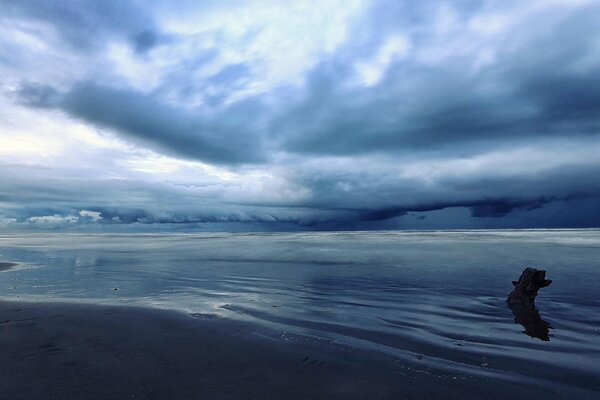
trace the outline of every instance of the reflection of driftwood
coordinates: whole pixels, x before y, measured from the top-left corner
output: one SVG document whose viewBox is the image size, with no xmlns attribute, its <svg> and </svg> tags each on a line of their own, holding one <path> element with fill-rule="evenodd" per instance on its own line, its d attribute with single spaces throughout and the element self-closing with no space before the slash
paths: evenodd
<svg viewBox="0 0 600 400">
<path fill-rule="evenodd" d="M 513 313 L 515 322 L 521 324 L 525 329 L 524 333 L 533 338 L 537 338 L 543 341 L 549 341 L 549 329 L 552 328 L 550 324 L 542 319 L 537 309 L 533 306 L 525 306 L 518 304 L 509 304 L 509 307 Z"/>
<path fill-rule="evenodd" d="M 549 341 L 549 334 L 550 324 L 541 318 L 535 306 L 535 298 L 538 294 L 538 290 L 551 284 L 553 281 L 545 279 L 545 271 L 532 268 L 526 268 L 521 275 L 518 281 L 513 281 L 514 288 L 507 300 L 508 306 L 511 310 L 515 318 L 515 322 L 521 324 L 525 329 L 525 333 L 530 336 L 545 341 Z"/>
</svg>

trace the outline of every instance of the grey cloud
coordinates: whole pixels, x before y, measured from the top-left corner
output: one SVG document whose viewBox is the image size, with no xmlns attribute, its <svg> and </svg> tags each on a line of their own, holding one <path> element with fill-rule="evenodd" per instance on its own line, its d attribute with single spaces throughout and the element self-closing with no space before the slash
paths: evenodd
<svg viewBox="0 0 600 400">
<path fill-rule="evenodd" d="M 5 166 L 0 173 L 0 222 L 5 219 L 14 219 L 17 224 L 28 225 L 31 219 L 41 227 L 46 226 L 45 222 L 52 222 L 55 226 L 65 222 L 70 226 L 85 224 L 94 224 L 106 226 L 127 224 L 158 225 L 180 225 L 226 223 L 296 223 L 301 217 L 301 213 L 292 209 L 248 204 L 241 193 L 238 197 L 230 197 L 227 202 L 222 199 L 222 191 L 208 184 L 204 187 L 189 187 L 157 182 L 149 182 L 133 179 L 111 179 L 86 177 L 86 173 L 76 177 L 66 178 L 60 176 L 56 170 L 39 168 L 28 166 Z M 98 213 L 101 219 L 94 221 L 81 215 L 82 211 Z M 74 221 L 70 216 L 78 217 Z"/>
<path fill-rule="evenodd" d="M 599 196 L 600 191 L 596 177 L 600 170 L 596 169 L 585 172 L 576 169 L 548 172 L 543 179 L 509 178 L 490 183 L 485 188 L 475 179 L 462 178 L 453 182 L 439 182 L 438 186 L 427 189 L 389 177 L 374 180 L 349 194 L 338 186 L 321 180 L 312 184 L 314 195 L 309 201 L 292 204 L 252 204 L 242 197 L 229 199 L 225 202 L 215 195 L 166 184 L 152 184 L 139 181 L 68 179 L 52 178 L 53 171 L 40 171 L 37 177 L 15 168 L 0 181 L 0 200 L 3 204 L 0 215 L 4 219 L 14 219 L 15 223 L 29 226 L 33 217 L 37 227 L 48 227 L 49 222 L 57 226 L 70 226 L 97 224 L 106 227 L 131 224 L 186 228 L 199 224 L 258 224 L 271 229 L 367 229 L 391 227 L 407 223 L 406 214 L 418 212 L 420 217 L 427 216 L 429 227 L 452 227 L 447 220 L 436 215 L 440 210 L 469 209 L 471 218 L 466 215 L 461 220 L 464 227 L 502 227 L 505 220 L 523 227 L 591 226 L 600 223 Z M 82 210 L 98 213 L 101 219 L 94 221 L 84 218 L 74 219 L 70 216 L 78 216 Z M 351 174 L 344 179 L 362 182 L 365 177 Z M 568 210 L 573 207 L 586 211 L 586 216 Z M 553 222 L 554 215 L 558 212 L 564 215 Z M 371 190 L 378 190 L 382 196 L 373 196 Z M 569 213 L 576 214 L 576 218 L 568 219 Z M 474 187 L 480 187 L 479 192 L 473 193 Z M 425 219 L 413 218 L 419 223 Z M 481 224 L 469 220 L 482 220 Z"/>
<path fill-rule="evenodd" d="M 0 14 L 7 18 L 29 19 L 46 23 L 55 28 L 64 41 L 73 48 L 86 51 L 100 47 L 105 40 L 114 36 L 120 36 L 126 40 L 128 36 L 154 30 L 154 20 L 138 2 L 128 0 L 118 1 L 70 0 L 72 1 L 54 0 L 37 1 L 33 0 L 20 0 L 0 2 Z"/>
<path fill-rule="evenodd" d="M 503 217 L 516 209 L 534 210 L 542 207 L 546 204 L 551 202 L 551 199 L 541 198 L 525 202 L 521 201 L 514 202 L 509 200 L 499 201 L 498 200 L 490 202 L 492 204 L 480 204 L 470 207 L 472 217 Z"/>
<path fill-rule="evenodd" d="M 180 58 L 175 66 L 168 72 L 163 80 L 153 92 L 156 96 L 170 98 L 176 98 L 182 103 L 192 103 L 200 97 L 205 101 L 211 97 L 206 91 L 206 86 L 204 81 L 198 81 L 189 78 L 204 67 L 209 63 L 215 61 L 219 56 L 219 51 L 215 48 L 209 48 L 201 51 L 195 52 L 190 56 Z M 227 93 L 222 93 L 221 97 L 225 97 Z"/>
<path fill-rule="evenodd" d="M 139 54 L 144 54 L 150 51 L 161 44 L 167 43 L 174 39 L 166 34 L 162 34 L 154 30 L 147 29 L 147 30 L 142 31 L 134 34 L 131 38 L 132 45 L 135 51 Z"/>
<path fill-rule="evenodd" d="M 427 212 L 452 208 L 466 208 L 470 210 L 470 216 L 476 218 L 495 218 L 506 217 L 518 211 L 527 212 L 547 207 L 551 203 L 568 203 L 581 199 L 593 204 L 598 201 L 600 167 L 587 165 L 584 159 L 581 164 L 550 169 L 539 175 L 528 175 L 490 176 L 489 171 L 473 176 L 446 176 L 426 185 L 421 182 L 408 178 L 396 178 L 392 172 L 385 174 L 380 171 L 360 174 L 345 172 L 340 175 L 306 172 L 296 178 L 316 195 L 301 206 L 318 210 L 329 210 L 338 216 L 329 222 L 345 223 L 352 221 L 381 221 L 403 216 L 411 212 Z"/>
<path fill-rule="evenodd" d="M 425 148 L 458 148 L 459 143 L 493 147 L 498 141 L 521 140 L 538 136 L 562 136 L 567 129 L 570 135 L 598 134 L 600 118 L 597 112 L 600 99 L 600 61 L 596 56 L 595 40 L 600 36 L 600 31 L 594 17 L 600 10 L 599 5 L 591 5 L 542 30 L 530 27 L 534 34 L 525 29 L 517 30 L 496 47 L 498 61 L 474 71 L 472 57 L 457 55 L 435 66 L 421 65 L 410 56 L 389 66 L 382 80 L 374 87 L 353 86 L 352 81 L 357 79 L 349 66 L 364 54 L 361 45 L 349 44 L 350 48 L 317 66 L 309 76 L 306 92 L 275 121 L 274 130 L 282 134 L 281 141 L 288 150 L 305 154 L 336 154 L 347 155 L 374 152 L 414 151 Z M 420 42 L 426 42 L 427 33 L 414 28 L 409 35 L 417 49 Z M 370 31 L 378 31 L 378 27 L 371 27 Z M 406 11 L 404 3 L 399 9 Z"/>
<path fill-rule="evenodd" d="M 17 101 L 26 106 L 34 108 L 53 108 L 58 106 L 62 100 L 62 93 L 52 86 L 42 84 L 38 84 L 26 82 L 20 85 L 17 91 Z"/>
<path fill-rule="evenodd" d="M 228 65 L 220 71 L 209 78 L 208 77 L 208 82 L 214 84 L 222 86 L 227 86 L 231 85 L 235 83 L 241 79 L 249 75 L 249 67 L 245 64 L 240 63 Z"/>
<path fill-rule="evenodd" d="M 201 111 L 178 109 L 159 101 L 152 96 L 130 90 L 110 88 L 89 83 L 80 83 L 61 95 L 52 87 L 24 83 L 18 92 L 19 101 L 33 107 L 59 108 L 72 116 L 96 125 L 112 129 L 134 140 L 163 152 L 219 164 L 255 163 L 264 159 L 261 134 L 257 127 L 261 120 L 255 116 L 260 112 L 260 104 L 251 100 L 237 103 L 214 117 Z"/>
<path fill-rule="evenodd" d="M 220 107 L 227 99 L 230 95 L 236 91 L 244 88 L 246 82 L 249 80 L 251 72 L 249 66 L 243 63 L 229 64 L 215 74 L 207 78 L 198 91 L 205 92 L 204 100 L 208 106 L 215 108 Z"/>
<path fill-rule="evenodd" d="M 493 61 L 476 66 L 473 53 L 450 52 L 438 62 L 423 62 L 418 54 L 435 39 L 437 2 L 375 1 L 368 14 L 351 27 L 345 44 L 321 57 L 305 77 L 304 87 L 278 87 L 268 93 L 229 104 L 226 99 L 252 79 L 257 67 L 245 62 L 232 64 L 204 79 L 190 79 L 202 67 L 218 58 L 219 44 L 174 63 L 173 69 L 151 94 L 106 82 L 79 82 L 64 92 L 45 84 L 23 83 L 17 100 L 31 108 L 59 109 L 73 118 L 117 132 L 125 139 L 167 154 L 227 166 L 253 163 L 281 171 L 287 180 L 311 194 L 293 202 L 251 203 L 250 199 L 201 195 L 167 185 L 97 180 L 92 184 L 61 180 L 12 182 L 0 192 L 4 216 L 22 222 L 34 216 L 70 216 L 84 209 L 101 213 L 99 224 L 148 224 L 259 223 L 275 226 L 300 226 L 307 229 L 379 228 L 405 226 L 443 227 L 456 217 L 467 227 L 600 226 L 598 162 L 584 159 L 562 165 L 539 169 L 535 172 L 504 173 L 503 166 L 464 175 L 452 171 L 429 178 L 399 176 L 400 165 L 416 160 L 456 159 L 465 155 L 483 154 L 529 146 L 542 149 L 550 140 L 564 139 L 597 147 L 600 130 L 600 59 L 597 55 L 599 4 L 593 3 L 565 12 L 548 7 L 540 18 L 525 18 L 508 33 L 484 47 L 493 52 Z M 130 3 L 104 3 L 95 10 L 90 2 L 77 3 L 71 19 L 55 14 L 68 3 L 57 3 L 34 10 L 32 1 L 10 7 L 11 16 L 27 16 L 52 23 L 77 50 L 94 48 L 115 35 L 125 38 L 139 54 L 155 55 L 152 50 L 168 39 L 155 28 L 150 17 L 133 18 L 130 25 L 124 22 L 133 13 Z M 405 34 L 412 46 L 407 57 L 391 61 L 378 82 L 369 87 L 359 83 L 355 65 L 376 55 L 388 36 Z M 494 11 L 520 10 L 521 4 L 466 1 L 448 3 L 464 26 L 470 17 Z M 330 156 L 369 158 L 362 170 L 328 166 Z M 472 33 L 466 44 L 487 40 Z M 194 99 L 203 98 L 203 107 L 188 106 Z"/>
<path fill-rule="evenodd" d="M 391 63 L 378 85 L 371 87 L 357 85 L 354 64 L 379 46 L 393 25 L 384 23 L 367 27 L 371 35 L 356 42 L 354 36 L 335 54 L 319 63 L 307 76 L 305 89 L 276 89 L 266 97 L 274 104 L 280 96 L 284 102 L 275 109 L 265 106 L 260 99 L 249 98 L 222 111 L 219 107 L 234 86 L 249 75 L 249 67 L 243 63 L 226 66 L 200 85 L 189 81 L 186 74 L 164 83 L 158 91 L 171 93 L 174 87 L 185 88 L 197 95 L 210 86 L 212 91 L 205 93 L 205 100 L 213 109 L 211 119 L 199 111 L 194 113 L 161 103 L 159 98 L 126 90 L 90 84 L 77 84 L 68 94 L 62 108 L 73 116 L 123 132 L 130 136 L 185 156 L 220 163 L 253 162 L 266 159 L 261 153 L 266 141 L 276 144 L 278 150 L 307 155 L 349 155 L 375 153 L 411 152 L 430 149 L 441 149 L 451 153 L 492 147 L 507 141 L 524 142 L 534 137 L 558 137 L 569 131 L 569 136 L 598 134 L 600 119 L 596 111 L 600 103 L 600 61 L 595 55 L 594 40 L 600 33 L 593 16 L 600 8 L 592 5 L 563 18 L 544 30 L 532 28 L 532 34 L 520 30 L 507 37 L 505 44 L 496 44 L 497 62 L 474 71 L 472 56 L 457 55 L 436 66 L 424 65 L 411 57 Z M 384 2 L 373 8 L 373 24 L 394 14 L 405 21 L 407 10 L 415 29 L 408 30 L 410 39 L 418 45 L 426 42 L 433 23 L 429 16 L 431 6 L 404 4 L 393 6 Z M 469 2 L 458 2 L 455 8 L 466 18 L 480 9 Z M 140 36 L 140 49 L 154 43 L 155 35 L 147 32 Z M 266 123 L 258 127 L 255 121 L 259 115 Z M 553 44 L 560 41 L 563 45 L 557 50 Z M 185 100 L 186 96 L 180 89 L 177 94 Z M 565 35 L 572 28 L 577 33 Z M 513 39 L 516 45 L 507 45 Z"/>
</svg>

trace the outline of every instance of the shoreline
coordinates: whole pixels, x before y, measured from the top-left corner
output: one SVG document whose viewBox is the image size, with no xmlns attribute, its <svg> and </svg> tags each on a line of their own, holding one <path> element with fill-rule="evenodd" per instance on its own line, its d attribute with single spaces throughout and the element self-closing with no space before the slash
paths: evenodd
<svg viewBox="0 0 600 400">
<path fill-rule="evenodd" d="M 147 399 L 165 398 L 256 399 L 423 399 L 450 398 L 473 399 L 513 399 L 517 396 L 536 396 L 547 399 L 593 399 L 598 393 L 576 388 L 541 388 L 531 384 L 519 383 L 486 377 L 460 376 L 375 352 L 302 336 L 291 335 L 248 322 L 227 319 L 210 314 L 186 314 L 181 312 L 148 308 L 82 304 L 0 301 L 0 350 L 4 358 L 0 372 L 0 391 L 12 399 L 103 399 L 124 398 Z"/>
<path fill-rule="evenodd" d="M 20 264 L 13 262 L 0 262 L 0 272 L 8 271 L 17 267 Z"/>
</svg>

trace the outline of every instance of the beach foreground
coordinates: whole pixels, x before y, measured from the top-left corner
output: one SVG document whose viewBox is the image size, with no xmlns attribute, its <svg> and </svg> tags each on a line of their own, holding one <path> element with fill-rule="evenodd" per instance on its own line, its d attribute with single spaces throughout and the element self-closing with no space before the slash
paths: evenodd
<svg viewBox="0 0 600 400">
<path fill-rule="evenodd" d="M 3 359 L 0 369 L 0 393 L 10 399 L 191 399 L 439 399 L 511 399 L 518 398 L 563 399 L 592 399 L 597 393 L 575 388 L 552 389 L 480 376 L 473 376 L 450 373 L 374 352 L 307 337 L 290 335 L 250 323 L 222 318 L 207 314 L 188 315 L 180 312 L 118 306 L 98 306 L 77 304 L 0 302 L 0 349 Z"/>
<path fill-rule="evenodd" d="M 0 398 L 13 399 L 387 399 L 513 399 L 597 399 L 600 392 L 600 319 L 597 286 L 600 276 L 600 230 L 550 231 L 387 232 L 274 234 L 169 234 L 127 235 L 37 234 L 0 236 L 0 322 Z M 542 290 L 532 308 L 507 307 L 507 298 L 525 265 L 545 269 L 552 285 Z"/>
</svg>

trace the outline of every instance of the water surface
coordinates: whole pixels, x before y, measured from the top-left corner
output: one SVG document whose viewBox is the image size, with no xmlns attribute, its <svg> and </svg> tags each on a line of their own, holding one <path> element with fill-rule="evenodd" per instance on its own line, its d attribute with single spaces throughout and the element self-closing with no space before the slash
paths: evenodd
<svg viewBox="0 0 600 400">
<path fill-rule="evenodd" d="M 250 320 L 277 328 L 281 332 L 307 335 L 393 354 L 400 361 L 409 358 L 430 365 L 442 366 L 458 376 L 477 374 L 501 376 L 507 380 L 533 381 L 547 385 L 569 385 L 600 391 L 600 295 L 600 230 L 519 230 L 509 231 L 392 232 L 233 234 L 108 234 L 88 235 L 66 234 L 0 235 L 0 263 L 19 263 L 19 268 L 0 272 L 0 295 L 5 299 L 130 304 L 180 310 L 196 316 L 216 315 Z M 538 329 L 547 330 L 549 340 L 529 336 L 537 331 L 515 323 L 515 317 L 504 301 L 525 265 L 546 269 L 553 284 L 541 291 L 536 303 L 538 313 L 527 316 Z"/>
</svg>

